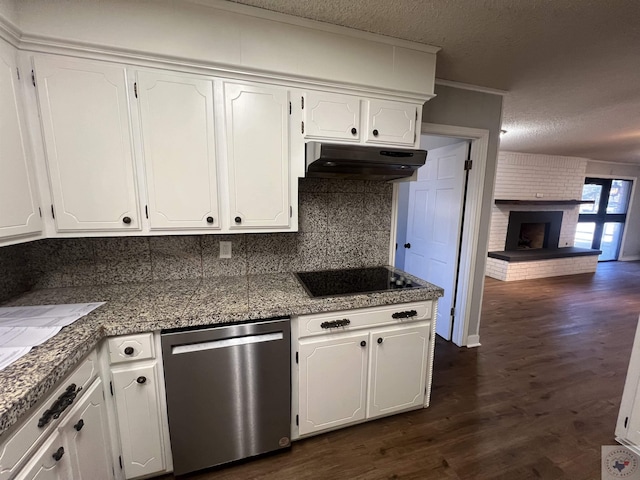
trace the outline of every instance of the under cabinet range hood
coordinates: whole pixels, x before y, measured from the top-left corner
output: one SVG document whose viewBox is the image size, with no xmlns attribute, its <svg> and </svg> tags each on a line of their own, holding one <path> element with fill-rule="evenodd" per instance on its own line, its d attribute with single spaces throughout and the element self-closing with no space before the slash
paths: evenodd
<svg viewBox="0 0 640 480">
<path fill-rule="evenodd" d="M 415 150 L 394 148 L 309 142 L 306 146 L 306 177 L 337 178 L 347 178 L 371 180 L 394 180 L 409 177 L 419 168 L 425 164 L 427 152 L 423 150 Z"/>
</svg>

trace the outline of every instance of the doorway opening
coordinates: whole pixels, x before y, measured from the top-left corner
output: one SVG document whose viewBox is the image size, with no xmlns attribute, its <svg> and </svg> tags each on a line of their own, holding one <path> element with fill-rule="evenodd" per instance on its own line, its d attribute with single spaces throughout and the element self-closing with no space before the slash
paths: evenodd
<svg viewBox="0 0 640 480">
<path fill-rule="evenodd" d="M 602 251 L 597 261 L 617 261 L 620 252 L 633 184 L 632 180 L 626 179 L 586 177 L 583 189 L 582 200 L 593 200 L 594 204 L 584 204 L 580 206 L 579 216 L 574 245 L 577 247 L 597 249 Z"/>
<path fill-rule="evenodd" d="M 397 237 L 395 263 L 396 267 L 439 286 L 444 289 L 444 296 L 439 300 L 436 327 L 437 334 L 449 341 L 454 335 L 460 266 L 460 260 L 468 179 L 471 141 L 465 138 L 443 136 L 421 135 L 420 147 L 428 151 L 426 164 L 418 170 L 416 181 L 398 184 Z"/>
</svg>

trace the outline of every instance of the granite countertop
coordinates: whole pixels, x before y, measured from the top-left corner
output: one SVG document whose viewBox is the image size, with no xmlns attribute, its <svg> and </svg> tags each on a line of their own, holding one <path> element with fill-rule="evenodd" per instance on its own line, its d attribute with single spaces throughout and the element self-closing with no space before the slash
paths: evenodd
<svg viewBox="0 0 640 480">
<path fill-rule="evenodd" d="M 165 329 L 314 313 L 435 299 L 444 294 L 441 288 L 397 270 L 420 288 L 316 299 L 310 298 L 293 274 L 285 273 L 131 284 L 57 288 L 30 291 L 2 305 L 13 306 L 97 302 L 108 302 L 69 326 L 52 338 L 0 372 L 0 441 L 4 440 L 3 435 L 89 353 L 104 337 L 155 331 Z"/>
</svg>

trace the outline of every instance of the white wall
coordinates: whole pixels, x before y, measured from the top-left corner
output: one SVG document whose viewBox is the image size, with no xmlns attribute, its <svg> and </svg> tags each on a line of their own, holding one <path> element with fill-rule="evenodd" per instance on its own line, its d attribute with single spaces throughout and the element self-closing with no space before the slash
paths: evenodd
<svg viewBox="0 0 640 480">
<path fill-rule="evenodd" d="M 640 188 L 635 180 L 635 192 L 631 202 L 631 208 L 627 215 L 627 219 L 625 229 L 625 241 L 621 248 L 619 255 L 620 260 L 640 260 Z M 607 163 L 592 161 L 588 161 L 586 169 L 586 175 L 594 177 L 603 176 L 607 177 L 614 176 L 629 177 L 640 178 L 640 166 Z"/>
<path fill-rule="evenodd" d="M 494 195 L 494 199 L 537 200 L 573 200 L 581 198 L 588 159 L 581 158 L 507 152 L 499 152 Z M 579 212 L 579 206 L 541 206 L 533 205 L 521 206 L 507 205 L 497 206 L 493 204 L 492 209 L 491 226 L 488 251 L 500 251 L 504 250 L 507 231 L 509 212 L 513 210 L 518 211 L 563 211 L 563 220 L 560 234 L 559 247 L 573 246 Z M 536 194 L 543 195 L 539 199 Z"/>
</svg>

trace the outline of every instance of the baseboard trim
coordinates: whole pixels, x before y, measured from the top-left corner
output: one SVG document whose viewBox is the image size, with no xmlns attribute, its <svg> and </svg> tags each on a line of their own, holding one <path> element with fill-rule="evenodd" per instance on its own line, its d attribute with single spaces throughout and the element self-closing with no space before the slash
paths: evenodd
<svg viewBox="0 0 640 480">
<path fill-rule="evenodd" d="M 467 342 L 466 347 L 469 348 L 475 348 L 481 346 L 480 339 L 479 335 L 469 335 L 467 338 Z"/>
<path fill-rule="evenodd" d="M 618 260 L 621 261 L 636 261 L 640 260 L 640 255 L 632 255 L 628 256 L 624 256 L 619 258 Z"/>
</svg>

